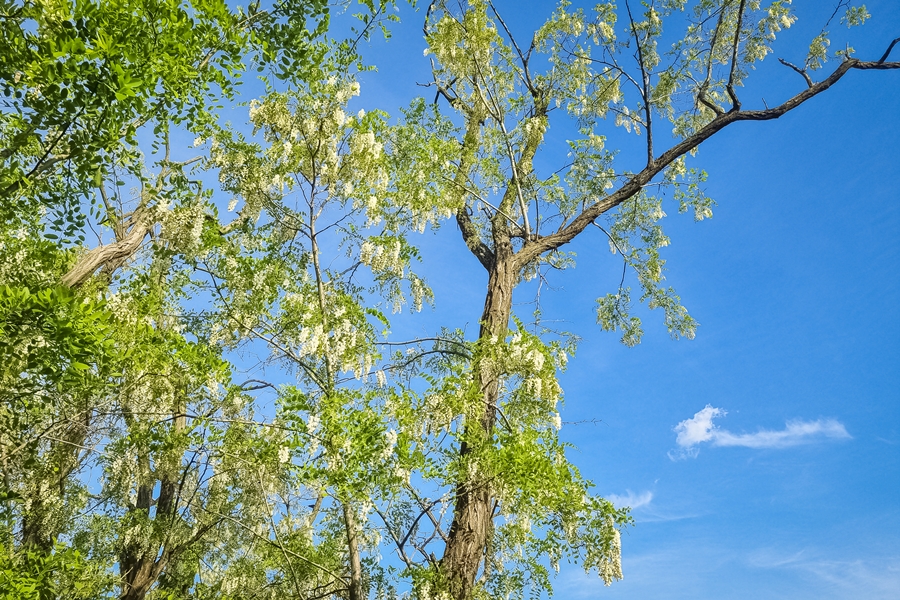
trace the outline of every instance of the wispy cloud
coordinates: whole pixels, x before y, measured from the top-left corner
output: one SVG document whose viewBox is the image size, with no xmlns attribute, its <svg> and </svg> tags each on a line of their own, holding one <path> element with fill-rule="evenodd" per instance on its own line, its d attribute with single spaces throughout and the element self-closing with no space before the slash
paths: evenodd
<svg viewBox="0 0 900 600">
<path fill-rule="evenodd" d="M 614 494 L 607 495 L 606 498 L 618 508 L 630 507 L 632 510 L 649 505 L 654 497 L 652 491 L 646 491 L 636 494 L 630 490 L 626 490 L 626 494 L 622 495 Z"/>
<path fill-rule="evenodd" d="M 896 598 L 900 583 L 900 556 L 867 556 L 863 559 L 838 560 L 821 556 L 814 550 L 810 552 L 802 551 L 786 555 L 779 554 L 777 549 L 762 549 L 749 556 L 747 561 L 750 566 L 765 569 L 785 569 L 804 574 L 814 588 L 821 588 L 828 591 L 836 597 L 854 597 L 871 599 Z"/>
<path fill-rule="evenodd" d="M 851 439 L 844 425 L 833 419 L 820 419 L 813 421 L 796 420 L 787 422 L 784 429 L 778 430 L 761 429 L 754 433 L 736 434 L 715 425 L 712 420 L 727 414 L 725 410 L 707 405 L 691 418 L 680 422 L 673 428 L 677 435 L 676 440 L 680 450 L 668 454 L 673 460 L 697 455 L 699 445 L 707 442 L 714 446 L 736 446 L 752 448 L 783 448 L 828 439 Z"/>
</svg>

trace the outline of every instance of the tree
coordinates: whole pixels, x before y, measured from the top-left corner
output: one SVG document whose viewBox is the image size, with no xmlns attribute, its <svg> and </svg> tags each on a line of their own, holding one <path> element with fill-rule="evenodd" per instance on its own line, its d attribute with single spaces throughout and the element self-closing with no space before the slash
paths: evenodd
<svg viewBox="0 0 900 600">
<path fill-rule="evenodd" d="M 117 303 L 136 312 L 115 314 L 103 299 L 115 273 L 139 253 L 146 238 L 158 233 L 167 208 L 198 213 L 202 225 L 204 204 L 203 186 L 187 177 L 186 168 L 197 160 L 174 161 L 169 151 L 171 130 L 205 131 L 215 123 L 222 99 L 233 101 L 239 78 L 249 63 L 268 71 L 262 78 L 277 82 L 310 75 L 322 47 L 319 38 L 328 24 L 324 2 L 255 3 L 245 11 L 222 2 L 5 2 L 0 6 L 4 51 L 0 53 L 0 76 L 6 98 L 1 117 L 4 543 L 10 553 L 17 547 L 26 564 L 68 564 L 38 555 L 52 552 L 59 535 L 74 536 L 76 546 L 87 537 L 94 564 L 107 569 L 116 554 L 124 582 L 123 597 L 139 597 L 216 522 L 208 519 L 199 524 L 184 511 L 191 503 L 181 501 L 192 463 L 179 467 L 186 445 L 197 437 L 197 427 L 186 427 L 183 396 L 198 389 L 190 367 L 202 368 L 203 385 L 223 374 L 215 355 L 174 330 L 161 311 L 180 289 L 171 285 L 171 240 L 162 240 L 151 254 L 149 277 L 131 285 L 133 294 L 150 294 L 143 303 Z M 135 456 L 141 473 L 129 482 L 139 498 L 122 517 L 123 538 L 103 549 L 105 531 L 91 540 L 75 516 L 92 501 L 98 501 L 89 520 L 104 525 L 95 508 L 111 503 L 112 515 L 125 499 L 109 496 L 117 491 L 115 484 L 96 494 L 82 469 L 95 466 L 98 447 L 118 448 L 124 457 Z M 133 391 L 150 388 L 143 401 L 165 401 L 163 378 L 170 369 L 185 376 L 169 382 L 171 426 L 134 413 Z M 157 524 L 149 539 L 127 541 L 134 521 L 147 520 L 151 511 Z M 92 248 L 85 240 L 90 229 L 104 232 Z M 189 533 L 177 540 L 172 527 L 187 524 Z M 128 185 L 137 185 L 137 198 L 128 199 Z M 116 477 L 135 473 L 119 466 Z M 146 372 L 144 368 L 156 364 L 158 372 Z"/>
<path fill-rule="evenodd" d="M 753 66 L 769 54 L 777 33 L 797 20 L 788 3 L 736 0 L 681 2 L 643 2 L 639 12 L 626 1 L 620 11 L 611 3 L 598 4 L 591 15 L 564 2 L 526 45 L 518 42 L 492 2 L 431 3 L 425 29 L 437 93 L 462 122 L 451 176 L 441 180 L 445 193 L 456 197 L 456 221 L 466 246 L 485 268 L 489 280 L 470 380 L 479 401 L 471 408 L 459 446 L 460 461 L 470 466 L 456 484 L 453 520 L 439 568 L 451 596 L 461 600 L 478 595 L 477 574 L 487 573 L 497 492 L 496 473 L 482 474 L 482 464 L 504 444 L 497 418 L 519 398 L 503 389 L 512 373 L 496 366 L 492 346 L 509 339 L 513 292 L 519 283 L 545 268 L 566 266 L 563 247 L 607 215 L 609 244 L 636 273 L 644 302 L 664 311 L 666 326 L 673 337 L 693 337 L 695 324 L 672 289 L 664 288 L 659 250 L 669 242 L 658 222 L 664 214 L 660 203 L 668 187 L 682 211 L 692 210 L 698 220 L 711 215 L 711 202 L 700 189 L 704 174 L 685 165 L 702 142 L 736 122 L 776 119 L 832 86 L 850 71 L 900 69 L 900 63 L 887 61 L 898 40 L 893 40 L 877 60 L 860 60 L 849 49 L 837 51 L 839 66 L 818 82 L 812 77 L 826 59 L 831 19 L 813 41 L 803 66 L 781 61 L 800 75 L 807 88 L 777 106 L 753 110 L 743 108 L 738 92 Z M 542 176 L 533 163 L 556 108 L 565 110 L 578 125 L 581 136 L 570 144 L 570 161 Z M 618 169 L 600 131 L 607 116 L 614 116 L 616 124 L 645 137 L 645 164 L 637 171 Z M 629 314 L 629 288 L 623 288 L 598 300 L 598 321 L 604 329 L 621 331 L 625 344 L 640 342 L 641 320 Z M 847 26 L 861 25 L 869 15 L 865 8 L 839 2 L 835 12 Z M 685 35 L 663 54 L 664 22 L 668 28 L 684 26 Z M 678 142 L 660 151 L 660 121 L 669 121 Z"/>
</svg>

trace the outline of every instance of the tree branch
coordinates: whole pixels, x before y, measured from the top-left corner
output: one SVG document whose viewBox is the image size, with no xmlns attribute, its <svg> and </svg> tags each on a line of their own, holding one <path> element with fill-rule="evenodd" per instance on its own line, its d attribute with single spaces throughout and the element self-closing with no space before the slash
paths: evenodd
<svg viewBox="0 0 900 600">
<path fill-rule="evenodd" d="M 732 46 L 732 57 L 729 78 L 726 88 L 729 95 L 732 101 L 732 111 L 740 111 L 741 105 L 734 89 L 734 77 L 736 69 L 738 49 L 743 19 L 743 15 L 745 7 L 745 0 L 741 0 L 738 10 L 738 14 L 735 33 Z"/>
<path fill-rule="evenodd" d="M 96 270 L 116 261 L 128 258 L 135 253 L 151 229 L 139 217 L 130 232 L 117 242 L 96 247 L 84 255 L 69 272 L 62 277 L 61 282 L 65 287 L 78 287 L 91 277 Z"/>
<path fill-rule="evenodd" d="M 469 249 L 489 273 L 494 263 L 494 255 L 491 250 L 481 239 L 476 226 L 472 221 L 470 211 L 466 203 L 466 182 L 468 178 L 468 172 L 475 158 L 475 152 L 480 143 L 480 134 L 481 118 L 477 115 L 467 113 L 467 124 L 462 146 L 461 160 L 454 181 L 459 194 L 459 207 L 456 211 L 456 219 L 464 241 Z"/>
<path fill-rule="evenodd" d="M 542 254 L 555 249 L 571 241 L 598 217 L 632 197 L 656 175 L 676 159 L 696 148 L 703 142 L 732 123 L 743 121 L 764 121 L 778 118 L 831 87 L 852 69 L 900 69 L 900 62 L 866 62 L 851 58 L 844 61 L 830 76 L 797 94 L 780 105 L 765 110 L 745 111 L 738 110 L 720 114 L 704 127 L 659 156 L 652 164 L 633 176 L 618 190 L 584 209 L 570 224 L 553 234 L 526 243 L 514 256 L 514 267 L 522 268 Z"/>
<path fill-rule="evenodd" d="M 883 56 L 876 62 L 880 64 L 885 62 L 896 44 L 900 43 L 900 38 L 896 38 L 891 42 Z"/>
<path fill-rule="evenodd" d="M 470 212 L 467 206 L 463 206 L 456 210 L 456 219 L 464 241 L 471 252 L 488 271 L 492 269 L 494 261 L 494 257 L 493 253 L 487 245 L 481 240 L 476 227 L 471 219 Z"/>
<path fill-rule="evenodd" d="M 805 80 L 808 86 L 808 87 L 812 87 L 814 84 L 812 80 L 808 74 L 806 69 L 802 69 L 791 63 L 779 57 L 778 61 L 782 64 L 790 68 L 800 74 Z"/>
<path fill-rule="evenodd" d="M 652 165 L 654 156 L 652 128 L 652 110 L 649 90 L 650 76 L 646 69 L 644 60 L 643 51 L 630 8 L 628 0 L 625 3 L 632 33 L 636 42 L 638 61 L 642 77 L 641 94 L 643 98 L 646 122 L 645 125 L 647 132 L 647 164 Z M 651 35 L 647 32 L 647 39 Z"/>
</svg>

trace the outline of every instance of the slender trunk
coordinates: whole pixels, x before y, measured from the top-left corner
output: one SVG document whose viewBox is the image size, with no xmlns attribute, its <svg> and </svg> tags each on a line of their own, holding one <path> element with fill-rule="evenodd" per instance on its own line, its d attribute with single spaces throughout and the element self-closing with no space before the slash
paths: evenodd
<svg viewBox="0 0 900 600">
<path fill-rule="evenodd" d="M 346 532 L 350 569 L 349 600 L 365 600 L 367 593 L 363 586 L 361 559 L 358 542 L 358 528 L 352 506 L 351 500 L 341 500 L 344 524 Z M 311 203 L 310 208 L 310 230 L 311 254 L 317 286 L 318 301 L 324 329 L 330 331 L 325 292 L 325 284 L 319 258 L 319 250 L 315 225 L 316 221 L 316 214 Z M 323 391 L 327 396 L 333 394 L 335 385 L 334 367 L 331 361 L 330 349 L 326 340 L 324 356 L 326 372 L 326 379 Z M 317 499 L 316 510 L 320 503 Z"/>
<path fill-rule="evenodd" d="M 487 548 L 492 530 L 493 496 L 488 483 L 476 472 L 470 472 L 466 480 L 457 483 L 454 516 L 440 568 L 447 579 L 451 595 L 456 600 L 467 600 L 472 597 L 476 578 Z M 513 291 L 517 277 L 511 259 L 511 249 L 507 252 L 504 244 L 498 244 L 494 265 L 490 272 L 485 304 L 482 316 L 479 338 L 483 340 L 494 338 L 501 340 L 505 338 L 511 313 Z M 491 437 L 496 420 L 500 385 L 500 376 L 492 370 L 482 369 L 476 366 L 483 404 L 479 409 L 481 417 L 477 424 L 479 434 L 486 438 Z M 471 448 L 464 441 L 459 450 L 463 457 L 471 453 Z M 476 433 L 469 429 L 468 434 Z"/>
<path fill-rule="evenodd" d="M 367 596 L 362 584 L 362 571 L 360 555 L 358 545 L 358 529 L 352 508 L 348 503 L 344 503 L 342 507 L 347 536 L 347 540 L 350 562 L 350 575 L 349 600 L 364 600 Z"/>
</svg>

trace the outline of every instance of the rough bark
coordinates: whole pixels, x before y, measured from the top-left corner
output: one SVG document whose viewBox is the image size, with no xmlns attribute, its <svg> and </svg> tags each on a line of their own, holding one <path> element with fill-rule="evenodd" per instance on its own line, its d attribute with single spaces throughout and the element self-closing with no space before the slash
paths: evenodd
<svg viewBox="0 0 900 600">
<path fill-rule="evenodd" d="M 124 238 L 116 242 L 96 247 L 83 256 L 70 271 L 63 276 L 61 283 L 68 287 L 78 287 L 94 274 L 100 268 L 113 265 L 117 268 L 121 265 L 136 252 L 149 232 L 149 230 L 144 223 L 137 223 Z"/>
<path fill-rule="evenodd" d="M 472 596 L 476 580 L 492 530 L 493 497 L 489 484 L 477 475 L 459 483 L 455 493 L 454 517 L 449 533 L 444 555 L 441 561 L 441 569 L 447 579 L 451 596 L 457 600 L 466 600 Z M 485 341 L 495 336 L 500 339 L 505 338 L 511 313 L 513 291 L 515 286 L 517 273 L 511 261 L 512 253 L 511 245 L 506 241 L 497 248 L 496 257 L 489 274 L 485 305 L 483 310 L 479 338 Z M 500 375 L 488 369 L 479 369 L 478 374 L 481 396 L 485 406 L 480 407 L 481 417 L 477 423 L 469 427 L 479 427 L 478 434 L 488 437 L 492 435 L 496 419 L 500 385 Z M 464 441 L 459 449 L 463 458 L 471 453 L 471 447 Z"/>
</svg>

